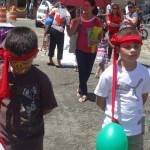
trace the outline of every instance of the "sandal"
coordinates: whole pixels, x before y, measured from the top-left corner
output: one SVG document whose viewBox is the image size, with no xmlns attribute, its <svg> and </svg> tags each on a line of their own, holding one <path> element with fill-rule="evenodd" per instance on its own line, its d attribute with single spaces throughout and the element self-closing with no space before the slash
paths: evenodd
<svg viewBox="0 0 150 150">
<path fill-rule="evenodd" d="M 63 68 L 63 66 L 61 65 L 54 65 L 58 68 Z"/>
<path fill-rule="evenodd" d="M 79 98 L 79 102 L 84 102 L 89 99 L 88 98 L 86 95 L 85 95 L 83 95 L 83 96 Z"/>
<path fill-rule="evenodd" d="M 78 88 L 77 91 L 77 95 L 78 97 L 82 97 L 83 95 L 81 89 Z"/>
<path fill-rule="evenodd" d="M 74 72 L 78 72 L 78 68 L 76 68 L 78 67 L 74 68 Z"/>
<path fill-rule="evenodd" d="M 48 62 L 47 65 L 51 66 L 55 66 L 54 62 Z"/>
</svg>

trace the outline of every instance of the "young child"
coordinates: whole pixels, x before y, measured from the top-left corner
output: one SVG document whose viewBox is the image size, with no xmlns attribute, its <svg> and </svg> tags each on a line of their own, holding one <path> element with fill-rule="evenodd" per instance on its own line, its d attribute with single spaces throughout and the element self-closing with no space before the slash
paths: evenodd
<svg viewBox="0 0 150 150">
<path fill-rule="evenodd" d="M 50 34 L 49 36 L 50 32 L 50 30 L 54 17 L 55 13 L 56 12 L 52 11 L 49 13 L 48 11 L 48 14 L 45 19 L 42 20 L 46 20 L 44 22 L 44 34 L 43 43 L 41 49 L 41 51 L 44 47 L 45 53 L 46 55 L 47 51 L 47 50 L 49 46 Z"/>
<path fill-rule="evenodd" d="M 7 35 L 5 45 L 6 50 L 1 50 L 0 54 L 4 59 L 4 64 L 3 66 L 0 87 L 0 105 L 1 109 L 0 114 L 0 135 L 3 139 L 6 146 L 6 150 L 43 150 L 44 123 L 43 116 L 51 112 L 57 105 L 53 90 L 52 85 L 47 75 L 35 67 L 32 63 L 38 52 L 38 42 L 36 33 L 29 28 L 25 27 L 16 27 L 10 31 Z M 8 67 L 10 63 L 10 69 Z"/>
<path fill-rule="evenodd" d="M 99 44 L 97 53 L 97 57 L 96 58 L 99 63 L 99 64 L 96 70 L 95 77 L 98 78 L 100 74 L 101 70 L 103 72 L 105 69 L 105 64 L 109 63 L 108 62 L 107 49 L 108 51 L 108 40 L 110 40 L 106 37 L 105 33 L 106 35 L 107 30 L 105 27 L 103 30 L 103 33 L 101 41 Z"/>
<path fill-rule="evenodd" d="M 128 138 L 128 150 L 143 150 L 143 135 L 142 135 L 144 128 L 144 123 L 143 106 L 147 100 L 148 94 L 150 91 L 150 70 L 138 62 L 136 61 L 140 55 L 142 43 L 142 40 L 137 31 L 134 27 L 128 27 L 120 30 L 117 35 L 114 35 L 112 41 L 120 55 L 120 59 L 118 61 L 116 65 L 117 70 L 116 75 L 117 73 L 116 82 L 116 90 L 114 119 L 116 119 L 124 130 Z M 113 70 L 113 65 L 110 65 L 101 75 L 99 81 L 94 93 L 97 95 L 96 102 L 99 107 L 104 111 L 104 121 L 102 127 L 103 127 L 107 124 L 111 123 L 112 115 L 111 117 L 112 111 L 112 82 L 113 74 L 112 76 Z"/>
</svg>

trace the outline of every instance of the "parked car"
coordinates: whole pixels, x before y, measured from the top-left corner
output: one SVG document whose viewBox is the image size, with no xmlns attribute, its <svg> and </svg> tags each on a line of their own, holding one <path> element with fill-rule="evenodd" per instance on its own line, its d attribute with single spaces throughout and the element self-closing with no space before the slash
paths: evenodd
<svg viewBox="0 0 150 150">
<path fill-rule="evenodd" d="M 36 16 L 35 25 L 37 27 L 42 27 L 43 25 L 42 20 L 46 15 L 48 8 L 44 5 L 40 5 L 38 9 L 37 10 Z"/>
<path fill-rule="evenodd" d="M 38 27 L 42 27 L 43 25 L 42 21 L 43 19 L 44 17 L 45 19 L 47 12 L 48 14 L 48 10 L 49 12 L 52 6 L 50 2 L 50 0 L 42 0 L 42 1 L 37 10 L 35 22 L 35 26 Z"/>
</svg>

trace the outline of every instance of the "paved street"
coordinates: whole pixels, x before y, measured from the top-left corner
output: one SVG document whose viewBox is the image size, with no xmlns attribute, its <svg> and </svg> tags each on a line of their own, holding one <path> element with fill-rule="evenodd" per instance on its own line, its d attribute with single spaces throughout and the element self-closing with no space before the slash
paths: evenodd
<svg viewBox="0 0 150 150">
<path fill-rule="evenodd" d="M 89 96 L 90 100 L 83 103 L 78 102 L 78 99 L 76 95 L 76 90 L 78 86 L 78 73 L 73 71 L 73 62 L 74 56 L 73 54 L 69 54 L 67 50 L 64 50 L 64 56 L 63 63 L 65 66 L 64 68 L 48 67 L 46 64 L 48 60 L 48 56 L 46 56 L 44 51 L 40 51 L 34 63 L 38 68 L 42 70 L 48 75 L 52 82 L 54 90 L 58 103 L 59 107 L 57 108 L 50 114 L 45 117 L 45 131 L 44 150 L 95 150 L 95 140 L 98 133 L 101 127 L 102 122 L 103 118 L 103 112 L 96 106 L 95 102 L 95 96 L 93 93 L 98 81 L 94 76 L 95 70 L 97 66 L 97 63 L 94 64 L 94 67 L 89 80 L 88 85 Z M 148 122 L 150 119 L 150 97 L 145 106 L 145 112 L 146 120 L 144 142 L 144 150 L 150 150 L 150 132 Z M 39 41 L 39 48 L 42 44 L 43 34 L 43 28 L 35 28 L 34 24 L 34 20 L 24 20 L 20 19 L 13 24 L 17 26 L 26 26 L 30 27 L 37 33 Z M 150 68 L 150 39 L 143 41 L 144 45 L 143 44 L 141 55 L 139 59 L 140 62 Z M 68 39 L 64 41 L 67 45 Z M 150 31 L 149 27 L 148 30 Z"/>
</svg>

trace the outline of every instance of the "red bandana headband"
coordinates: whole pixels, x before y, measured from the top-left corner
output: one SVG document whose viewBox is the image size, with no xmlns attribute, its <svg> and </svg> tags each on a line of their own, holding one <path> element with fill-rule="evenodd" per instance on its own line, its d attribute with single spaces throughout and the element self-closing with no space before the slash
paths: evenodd
<svg viewBox="0 0 150 150">
<path fill-rule="evenodd" d="M 38 48 L 35 49 L 35 50 L 28 54 L 23 56 L 17 57 L 14 56 L 6 50 L 5 49 L 1 50 L 0 51 L 0 55 L 4 60 L 4 62 L 2 70 L 2 79 L 0 81 L 0 105 L 1 107 L 1 102 L 3 98 L 10 98 L 10 88 L 8 78 L 8 73 L 9 63 L 8 59 L 10 59 L 14 61 L 25 61 L 31 58 L 37 54 L 38 52 Z"/>
<path fill-rule="evenodd" d="M 111 42 L 115 45 L 113 46 L 117 46 L 121 44 L 133 44 L 137 43 L 142 45 L 143 43 L 142 42 L 142 38 L 140 36 L 136 35 L 129 35 L 118 38 L 117 35 L 118 34 L 114 34 L 111 39 Z"/>
</svg>

